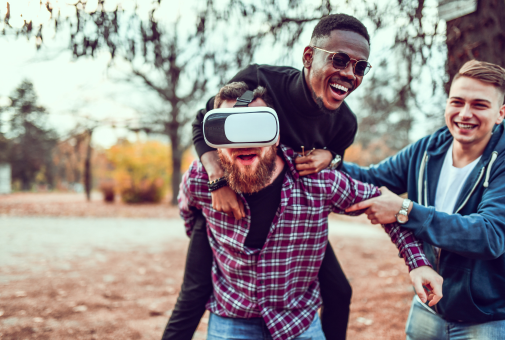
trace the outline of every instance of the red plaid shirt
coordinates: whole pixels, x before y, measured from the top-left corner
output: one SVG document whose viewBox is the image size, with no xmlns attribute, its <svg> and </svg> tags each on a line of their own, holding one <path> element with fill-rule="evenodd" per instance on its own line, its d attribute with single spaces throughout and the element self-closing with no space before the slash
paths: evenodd
<svg viewBox="0 0 505 340">
<path fill-rule="evenodd" d="M 318 274 L 325 252 L 328 233 L 328 215 L 332 212 L 343 214 L 345 209 L 355 203 L 380 195 L 378 188 L 352 179 L 344 173 L 338 171 L 324 170 L 316 174 L 300 177 L 292 161 L 296 155 L 293 150 L 280 146 L 289 169 L 285 175 L 281 193 L 281 201 L 263 249 L 254 249 L 244 246 L 251 220 L 249 208 L 245 199 L 240 195 L 246 210 L 246 217 L 238 221 L 226 214 L 213 209 L 211 195 L 208 189 L 208 175 L 200 162 L 195 161 L 183 177 L 179 198 L 179 209 L 189 236 L 194 222 L 191 206 L 201 209 L 208 223 L 208 236 L 214 256 L 212 272 L 214 292 L 207 304 L 207 310 L 224 317 L 239 318 L 262 317 L 274 339 L 293 339 L 308 329 L 321 303 Z M 385 229 L 399 249 L 410 269 L 429 264 L 422 250 L 422 246 L 410 232 L 389 224 Z"/>
</svg>

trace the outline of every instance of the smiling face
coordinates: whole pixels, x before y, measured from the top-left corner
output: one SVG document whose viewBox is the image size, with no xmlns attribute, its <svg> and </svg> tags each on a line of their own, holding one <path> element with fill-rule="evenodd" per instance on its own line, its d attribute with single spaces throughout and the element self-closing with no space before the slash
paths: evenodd
<svg viewBox="0 0 505 340">
<path fill-rule="evenodd" d="M 492 130 L 495 124 L 499 124 L 503 121 L 505 114 L 505 105 L 502 105 L 503 101 L 503 95 L 496 87 L 492 85 L 473 78 L 462 76 L 454 81 L 451 87 L 445 110 L 445 121 L 455 141 L 466 147 L 485 147 L 490 139 Z"/>
<path fill-rule="evenodd" d="M 303 59 L 304 65 L 305 79 L 308 86 L 312 93 L 314 101 L 329 111 L 333 111 L 339 108 L 345 98 L 361 84 L 363 77 L 355 75 L 353 69 L 353 62 L 349 62 L 345 69 L 335 69 L 332 64 L 332 55 L 328 53 L 307 46 L 304 51 Z M 358 60 L 368 60 L 370 49 L 367 40 L 360 34 L 351 31 L 333 30 L 329 36 L 316 39 L 316 41 L 311 41 L 311 45 L 333 52 L 343 52 L 349 55 L 350 58 Z"/>
<path fill-rule="evenodd" d="M 230 188 L 236 192 L 243 193 L 253 193 L 258 191 L 265 187 L 269 182 L 275 169 L 275 161 L 277 156 L 276 149 L 277 144 L 268 147 L 248 148 L 222 148 L 218 149 L 218 154 L 226 176 Z M 263 107 L 267 106 L 263 99 L 258 98 L 249 104 L 249 107 Z M 236 101 L 226 100 L 220 106 L 220 108 L 231 108 L 235 105 Z"/>
</svg>

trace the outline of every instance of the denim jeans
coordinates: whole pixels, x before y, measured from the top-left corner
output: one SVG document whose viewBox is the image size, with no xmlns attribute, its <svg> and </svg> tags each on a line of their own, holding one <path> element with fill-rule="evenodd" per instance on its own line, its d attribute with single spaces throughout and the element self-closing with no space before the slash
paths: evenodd
<svg viewBox="0 0 505 340">
<path fill-rule="evenodd" d="M 482 323 L 449 322 L 445 320 L 438 315 L 430 311 L 414 296 L 406 327 L 407 340 L 490 340 L 505 339 L 505 320 L 494 321 L 490 322 Z"/>
<path fill-rule="evenodd" d="M 207 340 L 272 340 L 271 335 L 263 319 L 261 318 L 244 319 L 236 318 L 227 318 L 211 313 L 208 326 L 208 331 Z M 318 314 L 317 313 L 310 327 L 301 335 L 292 340 L 325 340 L 325 337 L 322 331 L 321 324 Z"/>
</svg>

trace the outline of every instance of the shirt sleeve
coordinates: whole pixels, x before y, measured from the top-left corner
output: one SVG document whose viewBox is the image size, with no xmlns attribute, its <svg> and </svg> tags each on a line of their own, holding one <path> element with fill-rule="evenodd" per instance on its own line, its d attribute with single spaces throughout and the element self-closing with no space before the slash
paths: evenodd
<svg viewBox="0 0 505 340">
<path fill-rule="evenodd" d="M 372 185 L 355 180 L 345 173 L 337 171 L 328 171 L 331 184 L 331 190 L 330 195 L 334 213 L 353 215 L 359 215 L 364 211 L 358 211 L 346 214 L 345 209 L 356 203 L 375 197 L 380 196 L 380 192 L 378 188 Z M 388 224 L 383 226 L 384 228 L 399 251 L 399 256 L 403 257 L 407 266 L 409 267 L 409 271 L 422 266 L 431 266 L 422 248 L 422 243 L 416 239 L 412 232 L 396 224 Z"/>
<path fill-rule="evenodd" d="M 409 268 L 409 272 L 414 269 L 423 266 L 432 266 L 428 260 L 423 250 L 423 244 L 416 238 L 412 232 L 399 226 L 397 222 L 396 223 L 383 225 L 383 227 L 390 237 L 392 242 L 394 243 L 399 251 L 398 256 L 403 258 L 406 264 Z"/>
</svg>

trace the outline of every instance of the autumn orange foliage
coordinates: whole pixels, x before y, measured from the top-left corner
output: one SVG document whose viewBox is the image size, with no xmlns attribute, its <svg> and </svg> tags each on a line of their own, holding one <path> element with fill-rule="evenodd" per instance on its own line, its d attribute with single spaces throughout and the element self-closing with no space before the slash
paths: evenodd
<svg viewBox="0 0 505 340">
<path fill-rule="evenodd" d="M 121 196 L 122 200 L 127 203 L 154 202 L 160 202 L 166 193 L 166 188 L 170 178 L 169 173 L 169 158 L 167 146 L 159 142 L 155 141 L 139 142 L 133 143 L 126 141 L 121 142 L 107 150 L 107 157 L 113 168 L 112 173 L 112 177 L 115 182 L 117 191 Z"/>
<path fill-rule="evenodd" d="M 127 203 L 159 202 L 165 197 L 172 172 L 172 168 L 170 150 L 169 146 L 158 141 L 137 142 L 133 143 L 124 140 L 107 150 L 106 154 L 109 161 L 112 166 L 111 177 L 114 180 L 116 192 L 120 194 L 123 201 Z M 183 159 L 183 172 L 188 168 L 193 159 L 190 152 L 185 152 Z"/>
</svg>

